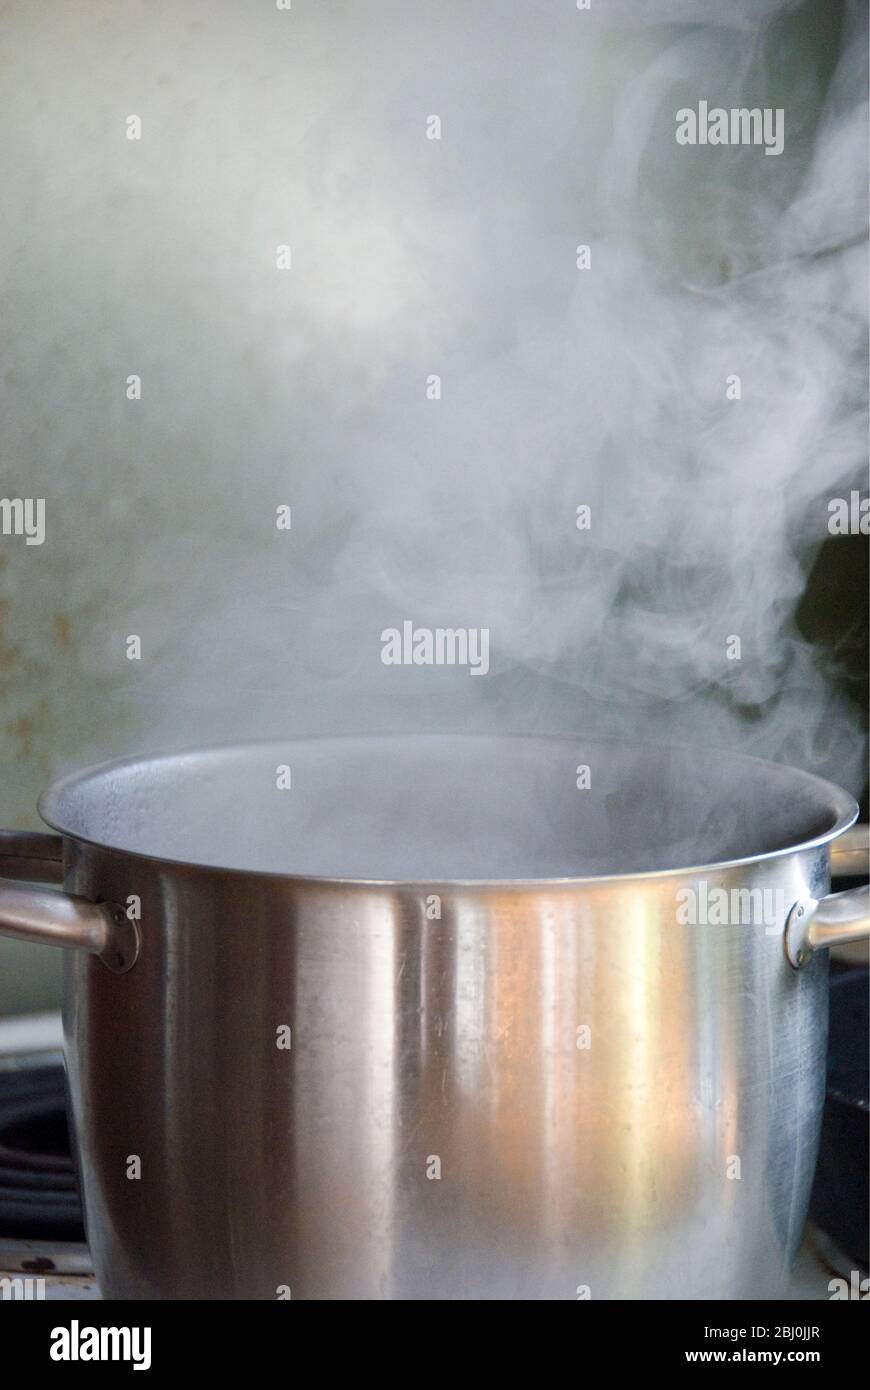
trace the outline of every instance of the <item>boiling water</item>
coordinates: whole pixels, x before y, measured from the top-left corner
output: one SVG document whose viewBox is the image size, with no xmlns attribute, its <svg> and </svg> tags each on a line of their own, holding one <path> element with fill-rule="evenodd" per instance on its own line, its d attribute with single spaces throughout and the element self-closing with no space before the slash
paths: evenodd
<svg viewBox="0 0 870 1390">
<path fill-rule="evenodd" d="M 850 810 L 850 798 L 807 774 L 746 758 L 578 739 L 435 737 L 288 741 L 130 761 L 81 774 L 47 795 L 42 808 L 48 820 L 73 834 L 135 852 L 229 868 L 332 877 L 421 880 L 550 878 L 674 869 L 760 854 L 828 833 Z"/>
</svg>

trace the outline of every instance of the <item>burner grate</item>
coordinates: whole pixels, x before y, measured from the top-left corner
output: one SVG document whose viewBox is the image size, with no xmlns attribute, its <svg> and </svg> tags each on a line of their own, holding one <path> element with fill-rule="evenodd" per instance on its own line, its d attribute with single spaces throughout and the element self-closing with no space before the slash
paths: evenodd
<svg viewBox="0 0 870 1390">
<path fill-rule="evenodd" d="M 46 1065 L 0 1073 L 0 1237 L 28 1240 L 84 1241 L 82 1213 L 66 1115 L 65 1084 L 62 1066 Z"/>
</svg>

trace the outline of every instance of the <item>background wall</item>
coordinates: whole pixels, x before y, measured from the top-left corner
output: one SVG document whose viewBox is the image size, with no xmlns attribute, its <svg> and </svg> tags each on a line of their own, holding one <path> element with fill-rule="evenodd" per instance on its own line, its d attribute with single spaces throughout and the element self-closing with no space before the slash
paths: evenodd
<svg viewBox="0 0 870 1390">
<path fill-rule="evenodd" d="M 862 791 L 866 544 L 827 539 L 827 500 L 864 483 L 866 46 L 861 6 L 752 0 L 721 7 L 685 0 L 577 8 L 572 0 L 293 0 L 292 9 L 205 0 L 14 0 L 1 6 L 3 426 L 0 495 L 46 498 L 46 543 L 0 537 L 0 815 L 7 826 L 38 825 L 34 799 L 50 777 L 88 761 L 142 749 L 261 734 L 413 729 L 600 730 L 737 746 L 812 768 Z M 383 667 L 380 630 L 404 621 L 491 628 L 492 672 Z M 686 148 L 674 141 L 674 111 L 699 102 L 784 108 L 785 150 Z M 0 946 L 0 1010 L 55 999 L 59 962 L 48 952 Z M 725 379 L 741 374 L 743 400 L 726 401 Z M 575 508 L 592 505 L 592 530 L 576 531 Z M 292 505 L 292 531 L 276 530 L 278 505 Z M 741 635 L 742 661 L 725 659 L 728 635 Z M 142 660 L 126 659 L 127 635 L 142 637 Z M 591 245 L 591 270 L 577 270 L 577 244 Z M 442 377 L 441 400 L 426 399 L 429 375 Z M 141 140 L 126 138 L 129 115 L 142 118 Z M 276 247 L 287 244 L 293 267 L 277 269 Z M 129 375 L 141 377 L 141 400 L 127 399 Z M 431 114 L 442 120 L 441 140 L 426 139 Z"/>
</svg>

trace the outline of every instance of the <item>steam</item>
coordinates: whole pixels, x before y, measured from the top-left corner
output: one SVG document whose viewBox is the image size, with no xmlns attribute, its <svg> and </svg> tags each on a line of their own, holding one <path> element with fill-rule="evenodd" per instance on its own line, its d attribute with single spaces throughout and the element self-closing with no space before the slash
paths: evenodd
<svg viewBox="0 0 870 1390">
<path fill-rule="evenodd" d="M 58 272 L 53 308 L 28 326 L 49 343 L 74 329 L 84 352 L 67 389 L 79 404 L 61 427 L 87 466 L 91 535 L 54 539 L 56 563 L 80 570 L 95 542 L 101 548 L 81 598 L 80 668 L 108 715 L 90 729 L 94 755 L 254 735 L 442 730 L 617 733 L 746 751 L 798 764 L 859 790 L 863 753 L 853 708 L 833 686 L 831 661 L 799 636 L 794 613 L 827 524 L 827 500 L 862 484 L 865 450 L 866 23 L 863 8 L 677 0 L 576 9 L 570 0 L 446 0 L 436 6 L 336 1 L 273 14 L 187 0 L 119 18 L 112 5 L 68 40 L 73 59 L 46 52 L 38 87 L 57 81 L 47 113 L 24 102 L 23 129 L 58 118 L 55 160 L 80 169 L 65 212 L 74 262 Z M 785 149 L 774 159 L 757 147 L 681 148 L 674 139 L 676 110 L 698 103 L 784 108 Z M 450 669 L 384 667 L 379 634 L 403 624 L 490 630 L 490 671 L 484 681 Z M 43 430 L 49 529 L 66 490 L 55 419 Z M 143 402 L 81 410 L 101 378 L 107 401 L 135 370 L 143 373 Z M 64 106 L 86 99 L 93 116 L 94 156 L 58 120 Z M 143 114 L 142 148 L 125 149 L 119 123 L 128 110 Z M 36 205 L 34 238 L 50 238 L 56 207 Z M 143 635 L 142 664 L 123 660 L 125 634 Z M 292 246 L 293 270 L 275 270 L 276 244 Z M 275 530 L 275 508 L 292 505 L 292 531 Z M 424 138 L 431 112 L 443 120 L 441 141 Z M 425 398 L 430 374 L 442 376 L 442 400 Z M 576 245 L 591 247 L 591 269 L 576 269 Z M 11 6 L 22 35 L 31 25 L 27 6 Z M 576 529 L 577 506 L 591 507 L 591 529 Z M 731 375 L 740 375 L 742 400 L 725 399 Z M 741 660 L 726 657 L 731 636 L 740 637 Z M 94 93 L 77 88 L 82 58 Z"/>
</svg>

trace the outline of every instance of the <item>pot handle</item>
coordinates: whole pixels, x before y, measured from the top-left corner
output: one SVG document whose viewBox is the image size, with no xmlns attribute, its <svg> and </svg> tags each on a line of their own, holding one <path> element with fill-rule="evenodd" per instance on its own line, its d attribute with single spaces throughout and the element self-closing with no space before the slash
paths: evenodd
<svg viewBox="0 0 870 1390">
<path fill-rule="evenodd" d="M 796 969 L 806 964 L 816 950 L 870 938 L 870 886 L 864 885 L 829 895 L 820 900 L 805 899 L 793 904 L 786 921 L 784 943 L 788 962 Z M 868 855 L 870 851 L 870 825 L 859 825 L 847 832 L 831 845 L 831 871 L 838 876 L 864 875 L 868 873 Z"/>
<path fill-rule="evenodd" d="M 114 973 L 124 973 L 135 964 L 139 951 L 139 937 L 136 924 L 128 919 L 122 907 L 104 903 L 93 903 L 65 892 L 15 886 L 10 879 L 60 883 L 63 877 L 61 837 L 30 831 L 0 831 L 0 915 L 0 934 L 34 942 L 84 950 L 94 954 Z"/>
<path fill-rule="evenodd" d="M 832 843 L 830 853 L 832 875 L 837 877 L 866 876 L 870 873 L 870 824 L 859 824 L 852 827 L 841 835 Z"/>
</svg>

